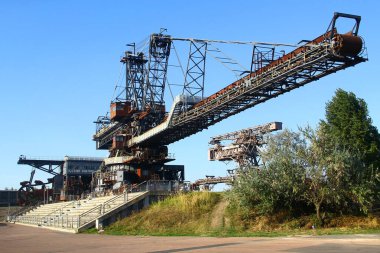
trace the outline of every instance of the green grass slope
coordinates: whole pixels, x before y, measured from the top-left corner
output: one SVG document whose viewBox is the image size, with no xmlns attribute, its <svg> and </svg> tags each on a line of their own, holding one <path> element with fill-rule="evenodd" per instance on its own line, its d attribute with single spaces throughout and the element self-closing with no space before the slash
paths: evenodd
<svg viewBox="0 0 380 253">
<path fill-rule="evenodd" d="M 212 217 L 212 212 L 215 206 L 221 201 L 222 197 L 220 193 L 204 192 L 192 192 L 192 193 L 176 195 L 176 196 L 168 198 L 163 201 L 156 203 L 145 209 L 113 224 L 105 229 L 105 233 L 114 234 L 143 235 L 196 235 L 209 234 Z"/>
<path fill-rule="evenodd" d="M 170 197 L 126 218 L 118 221 L 110 226 L 105 228 L 104 234 L 123 235 L 135 235 L 198 236 L 269 236 L 302 235 L 342 234 L 363 233 L 380 233 L 380 216 L 355 217 L 357 216 L 326 217 L 326 223 L 323 228 L 312 229 L 313 221 L 316 218 L 312 216 L 304 216 L 295 218 L 289 217 L 284 213 L 280 213 L 269 217 L 259 216 L 247 218 L 240 214 L 238 209 L 231 207 L 225 198 L 223 193 L 205 192 L 191 192 Z"/>
</svg>

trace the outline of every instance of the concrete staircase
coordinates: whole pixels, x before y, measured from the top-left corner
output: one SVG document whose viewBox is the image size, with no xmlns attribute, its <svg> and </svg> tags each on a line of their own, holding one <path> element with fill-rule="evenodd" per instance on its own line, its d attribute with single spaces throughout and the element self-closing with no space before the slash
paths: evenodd
<svg viewBox="0 0 380 253">
<path fill-rule="evenodd" d="M 100 197 L 90 198 L 74 201 L 41 205 L 24 213 L 8 217 L 8 221 L 28 225 L 44 227 L 63 231 L 76 233 L 96 225 L 97 227 L 106 219 L 125 209 L 149 196 L 149 191 L 141 191 L 130 193 L 126 192 L 120 195 L 115 195 Z"/>
<path fill-rule="evenodd" d="M 47 204 L 32 208 L 26 208 L 9 216 L 7 221 L 26 225 L 43 227 L 68 232 L 78 233 L 88 228 L 95 227 L 99 229 L 106 225 L 110 224 L 120 218 L 126 217 L 131 213 L 147 206 L 151 203 L 158 201 L 178 191 L 179 187 L 178 181 L 158 180 L 149 180 L 131 188 L 119 195 L 115 195 L 100 197 L 95 197 L 74 201 L 51 204 Z"/>
</svg>

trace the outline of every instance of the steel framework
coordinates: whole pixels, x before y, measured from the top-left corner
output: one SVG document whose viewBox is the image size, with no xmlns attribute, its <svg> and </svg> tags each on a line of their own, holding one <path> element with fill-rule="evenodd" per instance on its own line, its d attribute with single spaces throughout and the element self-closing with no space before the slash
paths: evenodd
<svg viewBox="0 0 380 253">
<path fill-rule="evenodd" d="M 17 164 L 24 165 L 28 165 L 32 167 L 30 175 L 29 181 L 20 182 L 21 187 L 19 189 L 19 195 L 20 199 L 25 204 L 29 204 L 29 201 L 32 201 L 32 196 L 31 195 L 34 190 L 34 186 L 41 186 L 45 190 L 45 185 L 53 183 L 52 179 L 48 179 L 48 182 L 44 183 L 38 179 L 33 183 L 34 176 L 37 169 L 48 173 L 54 176 L 62 175 L 63 169 L 64 160 L 48 159 L 33 158 L 27 157 L 21 154 L 17 163 Z"/>
<path fill-rule="evenodd" d="M 147 83 L 146 94 L 146 104 L 154 108 L 155 105 L 164 105 L 164 94 L 166 79 L 167 70 L 168 64 L 168 60 L 170 53 L 171 44 L 171 40 L 170 36 L 161 34 L 152 34 L 150 40 L 149 60 L 148 64 L 149 78 Z"/>
<path fill-rule="evenodd" d="M 202 99 L 204 95 L 204 86 L 205 70 L 206 58 L 207 46 L 207 42 L 198 42 L 190 41 L 190 47 L 188 61 L 183 93 L 192 96 L 200 96 Z"/>
<path fill-rule="evenodd" d="M 33 168 L 31 174 L 29 182 L 32 183 L 36 168 L 37 169 L 46 172 L 54 176 L 61 174 L 62 174 L 63 164 L 64 164 L 64 160 L 47 159 L 31 158 L 27 158 L 26 156 L 22 155 L 21 155 L 18 160 L 17 164 L 28 165 L 32 167 Z M 59 172 L 56 171 L 59 170 Z"/>
<path fill-rule="evenodd" d="M 136 110 L 140 111 L 144 109 L 145 103 L 144 91 L 145 89 L 144 85 L 145 71 L 145 64 L 147 61 L 142 53 L 135 54 L 128 50 L 120 61 L 126 65 L 126 81 L 125 92 L 124 96 L 117 96 L 115 100 L 118 101 L 131 103 L 132 110 Z"/>
<path fill-rule="evenodd" d="M 332 21 L 326 33 L 297 47 L 293 51 L 286 53 L 277 47 L 283 44 L 233 42 L 209 40 L 172 38 L 171 36 L 160 33 L 151 35 L 148 60 L 146 64 L 142 54 L 136 54 L 139 59 L 139 66 L 134 73 L 133 65 L 126 65 L 129 75 L 126 86 L 129 94 L 133 93 L 138 96 L 128 95 L 133 103 L 142 104 L 140 111 L 134 111 L 129 108 L 124 107 L 121 115 L 115 117 L 98 119 L 97 131 L 93 139 L 97 142 L 97 149 L 111 149 L 110 157 L 120 157 L 119 162 L 136 166 L 140 164 L 164 164 L 167 160 L 167 145 L 187 137 L 242 111 L 328 75 L 358 64 L 367 61 L 365 48 L 363 40 L 357 35 L 361 17 L 347 14 L 335 13 Z M 253 46 L 251 72 L 217 92 L 206 98 L 202 99 L 203 93 L 207 48 L 210 43 L 222 43 L 249 44 Z M 184 86 L 182 95 L 176 97 L 169 112 L 165 112 L 164 101 L 164 92 L 171 44 L 173 40 L 190 41 L 190 50 Z M 354 19 L 356 22 L 354 28 L 347 34 L 338 33 L 335 27 L 335 21 L 340 17 Z M 116 137 L 123 137 L 119 144 Z M 143 75 L 143 64 L 147 74 Z"/>
<path fill-rule="evenodd" d="M 252 73 L 249 74 L 218 92 L 212 95 L 193 106 L 191 109 L 176 116 L 171 119 L 171 123 L 167 128 L 155 133 L 153 131 L 145 133 L 145 138 L 133 138 L 128 142 L 128 146 L 147 144 L 152 143 L 162 145 L 167 145 L 205 129 L 228 117 L 285 93 L 328 75 L 368 60 L 360 55 L 353 56 L 337 54 L 333 47 L 333 44 L 326 40 L 332 32 L 328 32 L 309 43 L 300 47 Z"/>
<path fill-rule="evenodd" d="M 272 122 L 267 124 L 250 128 L 248 128 L 233 132 L 213 137 L 209 143 L 214 146 L 209 148 L 209 160 L 214 161 L 234 161 L 238 163 L 240 169 L 249 168 L 255 166 L 259 166 L 260 160 L 259 149 L 265 144 L 264 135 L 274 131 L 282 130 L 282 123 L 278 122 Z M 222 143 L 226 141 L 230 141 L 232 142 L 228 145 Z"/>
<path fill-rule="evenodd" d="M 203 185 L 207 187 L 210 191 L 211 189 L 214 185 L 221 183 L 224 183 L 229 185 L 232 184 L 233 180 L 233 176 L 218 177 L 212 176 L 206 176 L 206 178 L 196 180 L 193 185 L 195 186 L 199 186 Z"/>
</svg>

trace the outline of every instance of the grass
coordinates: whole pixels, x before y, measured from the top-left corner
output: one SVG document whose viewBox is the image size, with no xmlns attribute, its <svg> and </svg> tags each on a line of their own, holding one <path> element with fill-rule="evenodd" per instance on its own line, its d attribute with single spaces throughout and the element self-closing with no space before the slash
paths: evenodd
<svg viewBox="0 0 380 253">
<path fill-rule="evenodd" d="M 155 236 L 202 236 L 225 237 L 269 237 L 306 235 L 304 236 L 323 235 L 358 234 L 380 233 L 380 216 L 340 216 L 328 215 L 325 222 L 324 227 L 312 229 L 313 222 L 316 218 L 312 215 L 295 218 L 290 218 L 284 213 L 280 213 L 271 217 L 259 216 L 248 219 L 242 218 L 238 210 L 231 210 L 222 193 L 204 192 L 190 192 L 192 193 L 182 194 L 168 198 L 166 200 L 156 203 L 145 209 L 128 217 L 118 221 L 105 229 L 104 233 L 111 235 L 132 235 Z M 97 233 L 96 229 L 90 229 L 86 233 Z"/>
<path fill-rule="evenodd" d="M 148 208 L 125 219 L 121 220 L 106 228 L 104 233 L 111 234 L 144 235 L 204 235 L 208 234 L 208 228 L 210 224 L 211 214 L 214 207 L 222 198 L 221 194 L 217 193 L 205 192 L 199 193 L 194 192 L 186 194 L 182 194 L 175 196 L 154 204 Z"/>
</svg>

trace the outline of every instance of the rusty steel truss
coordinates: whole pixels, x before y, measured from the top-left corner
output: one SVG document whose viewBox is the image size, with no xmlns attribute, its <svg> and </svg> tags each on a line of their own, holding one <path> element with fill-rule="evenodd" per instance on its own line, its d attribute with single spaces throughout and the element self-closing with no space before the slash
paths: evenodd
<svg viewBox="0 0 380 253">
<path fill-rule="evenodd" d="M 266 43 L 251 43 L 253 47 L 251 70 L 243 77 L 208 97 L 203 98 L 203 90 L 207 49 L 208 43 L 230 43 L 225 41 L 219 41 L 192 39 L 177 39 L 161 33 L 151 35 L 149 55 L 145 56 L 141 53 L 133 52 L 133 57 L 139 59 L 138 63 L 142 67 L 135 70 L 140 74 L 130 75 L 129 84 L 130 94 L 139 94 L 136 99 L 132 96 L 127 96 L 124 102 L 115 101 L 110 107 L 117 111 L 111 111 L 111 117 L 102 117 L 97 120 L 97 131 L 93 138 L 97 144 L 97 149 L 110 149 L 110 157 L 122 157 L 118 160 L 135 167 L 144 164 L 163 164 L 168 161 L 168 154 L 166 146 L 205 129 L 235 114 L 338 71 L 354 66 L 367 60 L 364 42 L 358 35 L 360 16 L 339 13 L 335 13 L 327 32 L 318 37 L 299 46 L 292 51 L 286 54 L 274 44 Z M 189 41 L 191 43 L 183 93 L 175 98 L 171 109 L 166 113 L 163 98 L 171 42 L 175 40 Z M 334 25 L 338 18 L 348 18 L 356 21 L 352 30 L 347 33 L 339 33 Z M 133 105 L 141 103 L 138 109 Z M 237 44 L 244 44 L 241 42 L 230 42 Z M 141 90 L 132 90 L 142 86 Z"/>
<path fill-rule="evenodd" d="M 248 168 L 255 166 L 259 166 L 260 160 L 259 150 L 265 143 L 264 135 L 274 131 L 282 130 L 282 122 L 272 122 L 267 124 L 262 125 L 220 135 L 211 138 L 210 144 L 213 146 L 208 149 L 208 156 L 210 161 L 234 161 L 238 164 L 240 169 Z M 232 141 L 228 145 L 224 144 L 225 141 Z"/>
</svg>

